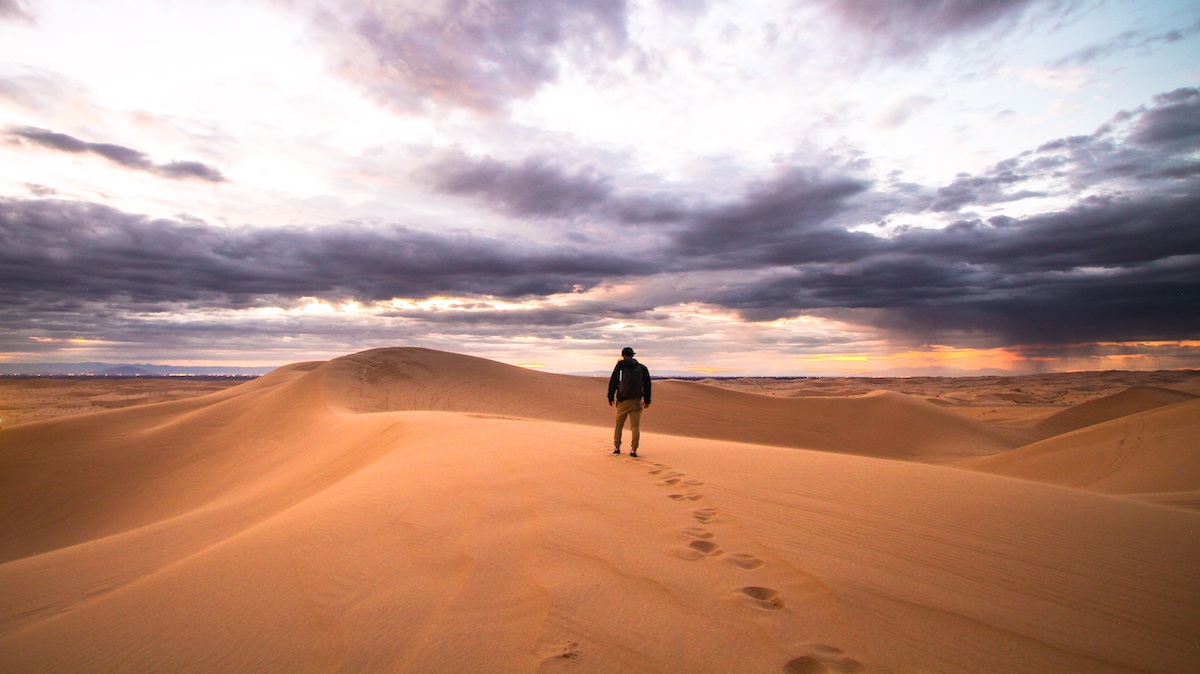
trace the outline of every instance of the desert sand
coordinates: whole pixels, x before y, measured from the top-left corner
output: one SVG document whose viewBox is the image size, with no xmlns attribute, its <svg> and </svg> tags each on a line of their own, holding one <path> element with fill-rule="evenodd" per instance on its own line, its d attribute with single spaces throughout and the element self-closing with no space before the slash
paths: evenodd
<svg viewBox="0 0 1200 674">
<path fill-rule="evenodd" d="M 659 381 L 643 423 L 642 458 L 610 455 L 611 411 L 604 401 L 605 379 L 541 373 L 465 356 L 418 349 L 379 349 L 328 361 L 290 365 L 251 382 L 190 397 L 59 417 L 47 411 L 0 429 L 0 670 L 7 672 L 1094 672 L 1195 672 L 1200 661 L 1200 392 L 1195 373 L 1080 375 L 1069 390 L 1050 382 L 947 380 L 870 388 L 870 381 L 825 382 L 820 393 L 797 393 L 807 383 Z"/>
</svg>

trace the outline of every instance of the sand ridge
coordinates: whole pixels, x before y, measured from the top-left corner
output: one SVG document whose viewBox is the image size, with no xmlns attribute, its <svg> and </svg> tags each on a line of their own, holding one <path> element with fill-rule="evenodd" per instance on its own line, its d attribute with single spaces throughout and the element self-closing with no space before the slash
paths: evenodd
<svg viewBox="0 0 1200 674">
<path fill-rule="evenodd" d="M 1194 544 L 1200 513 L 1020 478 L 942 463 L 947 453 L 980 462 L 1047 454 L 1035 444 L 1009 452 L 1012 437 L 921 400 L 888 393 L 829 400 L 817 407 L 685 382 L 664 382 L 648 415 L 642 460 L 610 455 L 603 380 L 547 375 L 449 354 L 400 348 L 287 367 L 245 385 L 200 397 L 0 429 L 0 660 L 6 671 L 783 672 L 1187 672 L 1199 660 L 1200 552 Z M 1117 418 L 1042 442 L 1162 436 L 1157 445 L 1096 484 L 1107 489 L 1193 488 L 1160 480 L 1192 469 L 1178 462 L 1196 425 L 1195 401 L 1183 401 Z M 740 422 L 753 442 L 733 440 Z M 817 437 L 820 452 L 797 445 Z"/>
<path fill-rule="evenodd" d="M 877 391 L 865 396 L 810 398 L 764 397 L 691 382 L 656 381 L 653 395 L 658 402 L 644 420 L 644 430 L 692 437 L 719 438 L 777 446 L 785 446 L 914 459 L 984 455 L 1021 445 L 1028 438 L 970 420 L 925 402 L 893 392 Z M 548 374 L 484 360 L 422 349 L 380 349 L 329 361 L 330 403 L 334 409 L 355 412 L 422 410 L 467 412 L 607 426 L 613 422 L 605 401 L 606 379 Z"/>
</svg>

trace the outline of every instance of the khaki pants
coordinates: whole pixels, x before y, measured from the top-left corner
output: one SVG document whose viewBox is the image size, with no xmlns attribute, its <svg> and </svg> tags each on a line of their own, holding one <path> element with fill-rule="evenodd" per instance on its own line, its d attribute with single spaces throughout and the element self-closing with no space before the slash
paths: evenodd
<svg viewBox="0 0 1200 674">
<path fill-rule="evenodd" d="M 640 419 L 643 408 L 641 399 L 619 401 L 615 403 L 616 413 L 614 435 L 614 448 L 620 448 L 622 439 L 622 434 L 626 418 L 630 419 L 631 435 L 631 449 L 636 452 L 639 446 L 640 434 Z"/>
</svg>

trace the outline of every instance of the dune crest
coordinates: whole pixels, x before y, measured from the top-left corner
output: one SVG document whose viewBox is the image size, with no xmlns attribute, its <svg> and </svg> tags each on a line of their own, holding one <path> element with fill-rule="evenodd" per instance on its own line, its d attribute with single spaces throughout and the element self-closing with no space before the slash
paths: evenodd
<svg viewBox="0 0 1200 674">
<path fill-rule="evenodd" d="M 933 405 L 899 393 L 879 391 L 863 396 L 811 398 L 781 398 L 739 392 L 692 382 L 666 380 L 654 382 L 654 403 L 643 419 L 644 429 L 650 432 L 914 460 L 937 460 L 991 454 L 1024 444 L 1027 439 L 959 416 Z M 477 358 L 422 349 L 390 348 L 373 350 L 329 361 L 321 369 L 327 371 L 327 400 L 333 410 L 357 413 L 415 410 L 465 412 L 610 427 L 613 417 L 605 402 L 607 378 L 559 375 L 534 371 Z"/>
</svg>

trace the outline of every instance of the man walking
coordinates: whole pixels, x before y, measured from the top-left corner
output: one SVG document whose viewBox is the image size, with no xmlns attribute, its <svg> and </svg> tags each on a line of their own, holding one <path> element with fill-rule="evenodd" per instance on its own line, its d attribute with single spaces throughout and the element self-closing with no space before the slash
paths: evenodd
<svg viewBox="0 0 1200 674">
<path fill-rule="evenodd" d="M 631 436 L 631 449 L 630 456 L 636 458 L 640 437 L 640 418 L 643 409 L 651 405 L 651 381 L 648 369 L 633 358 L 635 353 L 632 348 L 626 347 L 621 352 L 622 358 L 615 366 L 608 385 L 608 401 L 610 406 L 615 406 L 616 412 L 614 435 L 614 455 L 621 454 L 622 435 L 626 418 L 630 420 Z"/>
</svg>

